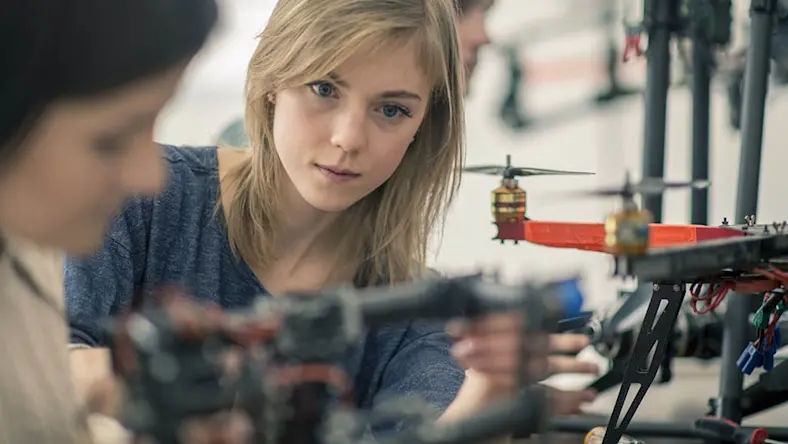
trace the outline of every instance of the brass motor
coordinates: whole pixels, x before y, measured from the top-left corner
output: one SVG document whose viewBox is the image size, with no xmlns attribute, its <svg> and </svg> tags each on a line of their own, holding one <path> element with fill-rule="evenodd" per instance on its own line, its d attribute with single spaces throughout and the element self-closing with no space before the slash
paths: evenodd
<svg viewBox="0 0 788 444">
<path fill-rule="evenodd" d="M 623 211 L 609 215 L 605 218 L 604 229 L 605 233 L 604 244 L 607 251 L 614 255 L 642 255 L 647 252 L 649 245 L 649 225 L 653 219 L 651 213 L 647 211 L 634 208 L 625 208 Z"/>
<path fill-rule="evenodd" d="M 709 181 L 669 182 L 656 178 L 647 178 L 637 183 L 632 183 L 627 171 L 623 187 L 617 188 L 585 191 L 578 194 L 589 196 L 619 196 L 622 200 L 622 210 L 606 217 L 604 225 L 604 246 L 606 251 L 615 256 L 634 256 L 643 255 L 648 252 L 650 235 L 649 225 L 654 221 L 651 211 L 640 209 L 634 200 L 635 195 L 661 195 L 666 189 L 682 188 L 701 189 L 709 186 Z"/>
<path fill-rule="evenodd" d="M 478 173 L 487 175 L 502 176 L 502 180 L 500 186 L 491 192 L 491 212 L 495 223 L 516 223 L 526 220 L 526 192 L 518 184 L 517 177 L 525 177 L 545 175 L 585 175 L 590 173 L 533 168 L 517 167 L 511 165 L 511 155 L 506 155 L 506 165 L 483 165 L 464 167 L 463 172 Z"/>
<path fill-rule="evenodd" d="M 517 180 L 513 178 L 504 178 L 500 186 L 491 192 L 491 211 L 495 222 L 519 222 L 525 220 L 526 208 L 526 192 L 518 186 Z"/>
</svg>

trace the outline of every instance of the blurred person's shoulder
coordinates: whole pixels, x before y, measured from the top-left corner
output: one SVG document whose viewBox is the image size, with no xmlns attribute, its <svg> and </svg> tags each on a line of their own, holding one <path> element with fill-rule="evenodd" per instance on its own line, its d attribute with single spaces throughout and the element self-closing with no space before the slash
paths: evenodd
<svg viewBox="0 0 788 444">
<path fill-rule="evenodd" d="M 1 259 L 4 267 L 8 266 L 12 272 L 1 286 L 5 287 L 14 281 L 17 292 L 20 288 L 25 288 L 30 291 L 35 292 L 37 296 L 45 298 L 47 302 L 62 310 L 63 306 L 63 273 L 64 253 L 59 250 L 43 246 L 19 237 L 5 236 L 3 241 L 5 253 Z"/>
</svg>

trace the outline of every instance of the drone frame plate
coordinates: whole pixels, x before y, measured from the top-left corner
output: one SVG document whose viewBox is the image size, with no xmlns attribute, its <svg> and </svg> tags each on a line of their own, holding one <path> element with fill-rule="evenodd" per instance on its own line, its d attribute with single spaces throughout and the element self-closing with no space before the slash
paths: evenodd
<svg viewBox="0 0 788 444">
<path fill-rule="evenodd" d="M 772 266 L 780 269 L 786 265 L 785 259 L 788 255 L 788 234 L 742 236 L 738 238 L 719 239 L 698 244 L 655 249 L 641 256 L 616 258 L 617 274 L 636 277 L 646 281 L 662 281 L 666 280 L 687 282 L 724 277 L 728 275 L 745 275 L 754 268 Z"/>
</svg>

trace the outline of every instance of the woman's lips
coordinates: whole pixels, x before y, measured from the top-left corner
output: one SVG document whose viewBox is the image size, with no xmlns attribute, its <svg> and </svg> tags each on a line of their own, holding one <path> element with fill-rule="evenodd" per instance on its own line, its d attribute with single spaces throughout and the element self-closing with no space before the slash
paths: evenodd
<svg viewBox="0 0 788 444">
<path fill-rule="evenodd" d="M 348 170 L 330 166 L 326 166 L 315 164 L 315 165 L 322 175 L 332 181 L 337 182 L 346 182 L 354 179 L 360 177 L 360 174 Z"/>
</svg>

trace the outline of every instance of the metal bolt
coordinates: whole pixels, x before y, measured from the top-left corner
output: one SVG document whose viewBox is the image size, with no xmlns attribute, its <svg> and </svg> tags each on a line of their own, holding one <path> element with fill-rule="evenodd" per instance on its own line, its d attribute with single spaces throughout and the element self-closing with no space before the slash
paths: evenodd
<svg viewBox="0 0 788 444">
<path fill-rule="evenodd" d="M 653 284 L 653 291 L 659 291 L 660 288 L 658 284 Z"/>
<path fill-rule="evenodd" d="M 673 291 L 676 292 L 680 291 L 680 286 L 678 285 L 674 285 L 673 287 Z"/>
</svg>

